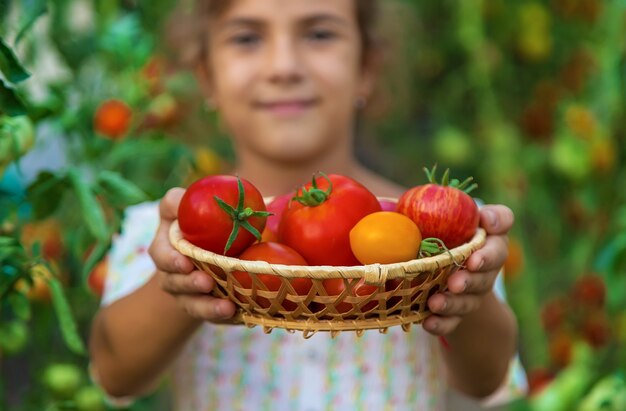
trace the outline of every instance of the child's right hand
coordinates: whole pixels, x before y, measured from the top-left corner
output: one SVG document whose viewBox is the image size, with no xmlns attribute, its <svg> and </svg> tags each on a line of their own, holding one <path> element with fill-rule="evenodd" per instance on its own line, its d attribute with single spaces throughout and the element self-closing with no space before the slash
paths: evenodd
<svg viewBox="0 0 626 411">
<path fill-rule="evenodd" d="M 196 319 L 208 321 L 218 321 L 232 317 L 235 312 L 235 305 L 229 300 L 216 298 L 208 295 L 215 285 L 214 280 L 206 273 L 195 269 L 190 259 L 178 252 L 171 244 L 169 240 L 169 232 L 171 224 L 177 217 L 179 204 L 185 190 L 181 188 L 173 188 L 168 191 L 159 204 L 160 224 L 149 250 L 149 253 L 155 264 L 162 289 L 176 298 L 179 305 L 187 314 Z"/>
</svg>

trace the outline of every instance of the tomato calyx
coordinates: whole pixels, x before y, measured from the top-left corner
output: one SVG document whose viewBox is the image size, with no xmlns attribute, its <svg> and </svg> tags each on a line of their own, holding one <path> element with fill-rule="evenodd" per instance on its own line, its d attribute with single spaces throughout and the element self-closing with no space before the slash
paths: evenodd
<svg viewBox="0 0 626 411">
<path fill-rule="evenodd" d="M 318 206 L 324 203 L 328 198 L 332 192 L 333 184 L 329 177 L 323 172 L 319 172 L 320 175 L 328 181 L 329 185 L 327 190 L 323 190 L 317 187 L 317 183 L 315 173 L 312 178 L 312 185 L 307 191 L 306 187 L 302 187 L 302 192 L 300 196 L 295 196 L 293 199 L 305 206 L 314 207 Z"/>
<path fill-rule="evenodd" d="M 244 207 L 244 188 L 241 179 L 237 176 L 238 188 L 238 201 L 236 209 L 224 201 L 216 195 L 214 195 L 214 199 L 218 204 L 231 218 L 233 222 L 233 228 L 230 234 L 224 249 L 224 255 L 228 251 L 237 237 L 240 228 L 242 227 L 251 233 L 260 241 L 261 239 L 261 233 L 253 226 L 249 223 L 248 219 L 252 217 L 267 217 L 274 214 L 266 211 L 256 211 L 248 207 Z"/>
<path fill-rule="evenodd" d="M 453 262 L 457 267 L 461 267 L 454 259 L 450 250 L 446 246 L 444 242 L 440 238 L 431 237 L 422 240 L 420 247 L 419 256 L 420 258 L 429 257 L 441 254 L 445 252 L 449 254 Z"/>
<path fill-rule="evenodd" d="M 436 173 L 437 165 L 435 164 L 431 170 L 425 167 L 423 169 L 430 183 L 440 185 L 445 187 L 449 187 L 456 188 L 468 194 L 479 186 L 475 183 L 471 184 L 473 180 L 471 176 L 461 182 L 460 180 L 456 179 L 450 179 L 449 173 L 449 169 L 446 169 L 442 178 L 441 182 L 438 182 L 436 178 Z"/>
</svg>

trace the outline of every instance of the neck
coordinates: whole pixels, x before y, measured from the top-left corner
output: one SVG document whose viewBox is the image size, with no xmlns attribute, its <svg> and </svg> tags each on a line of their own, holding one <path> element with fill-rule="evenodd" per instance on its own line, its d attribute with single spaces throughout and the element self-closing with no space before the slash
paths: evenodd
<svg viewBox="0 0 626 411">
<path fill-rule="evenodd" d="M 233 172 L 250 181 L 259 189 L 264 196 L 273 196 L 283 194 L 291 191 L 310 181 L 313 174 L 320 171 L 330 174 L 340 174 L 348 176 L 354 176 L 360 168 L 352 152 L 352 146 L 348 143 L 337 147 L 316 157 L 299 162 L 281 162 L 274 159 L 264 157 L 252 151 L 238 146 L 238 160 L 236 168 Z"/>
</svg>

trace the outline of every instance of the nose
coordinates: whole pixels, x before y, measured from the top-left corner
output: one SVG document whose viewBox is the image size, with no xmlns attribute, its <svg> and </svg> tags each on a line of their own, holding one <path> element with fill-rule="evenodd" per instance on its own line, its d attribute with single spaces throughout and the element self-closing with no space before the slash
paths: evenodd
<svg viewBox="0 0 626 411">
<path fill-rule="evenodd" d="M 268 75 L 270 82 L 277 84 L 286 85 L 297 83 L 301 81 L 303 76 L 303 69 L 296 41 L 288 36 L 278 36 L 271 42 L 271 46 L 268 55 L 267 68 L 268 66 Z"/>
</svg>

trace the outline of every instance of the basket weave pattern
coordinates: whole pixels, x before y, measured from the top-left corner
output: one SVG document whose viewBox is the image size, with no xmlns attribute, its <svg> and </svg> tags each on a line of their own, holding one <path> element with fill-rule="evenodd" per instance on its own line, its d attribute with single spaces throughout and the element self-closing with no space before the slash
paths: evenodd
<svg viewBox="0 0 626 411">
<path fill-rule="evenodd" d="M 471 241 L 444 254 L 393 264 L 375 264 L 351 267 L 319 266 L 292 266 L 266 263 L 261 261 L 247 261 L 212 253 L 193 245 L 183 238 L 178 223 L 174 221 L 170 230 L 170 241 L 177 250 L 190 258 L 199 269 L 211 275 L 216 284 L 212 294 L 218 297 L 231 299 L 239 308 L 232 322 L 245 324 L 250 327 L 260 325 L 268 333 L 274 328 L 303 331 L 306 338 L 318 331 L 329 331 L 333 336 L 342 331 L 356 331 L 359 336 L 366 329 L 378 329 L 385 333 L 388 327 L 399 325 L 407 332 L 412 324 L 420 323 L 430 314 L 426 304 L 427 299 L 436 292 L 445 291 L 448 277 L 461 267 L 470 254 L 484 244 L 485 232 L 480 228 Z M 328 295 L 322 282 L 327 279 L 342 279 L 346 289 L 339 295 Z M 312 282 L 312 287 L 306 295 L 298 295 L 290 282 L 294 278 L 309 278 Z M 276 275 L 280 280 L 280 288 L 270 291 L 258 277 L 263 274 Z M 377 291 L 367 295 L 355 295 L 354 288 L 361 280 L 378 287 Z M 246 271 L 251 276 L 252 288 L 244 288 L 231 273 L 235 271 Z"/>
</svg>

